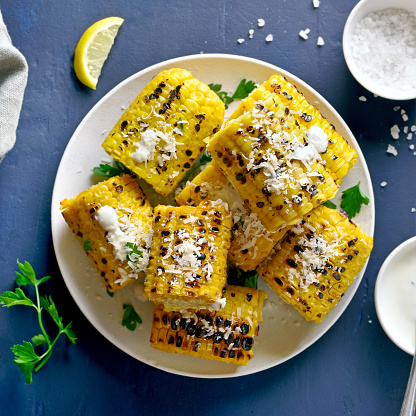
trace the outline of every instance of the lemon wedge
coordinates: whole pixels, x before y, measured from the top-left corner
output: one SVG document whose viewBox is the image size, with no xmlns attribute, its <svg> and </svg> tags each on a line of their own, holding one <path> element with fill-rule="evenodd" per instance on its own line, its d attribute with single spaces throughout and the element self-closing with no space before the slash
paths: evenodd
<svg viewBox="0 0 416 416">
<path fill-rule="evenodd" d="M 119 29 L 124 19 L 117 17 L 108 17 L 97 22 L 86 30 L 80 39 L 75 50 L 74 63 L 74 69 L 78 78 L 82 83 L 90 88 L 95 90 L 104 63 L 107 58 Z"/>
</svg>

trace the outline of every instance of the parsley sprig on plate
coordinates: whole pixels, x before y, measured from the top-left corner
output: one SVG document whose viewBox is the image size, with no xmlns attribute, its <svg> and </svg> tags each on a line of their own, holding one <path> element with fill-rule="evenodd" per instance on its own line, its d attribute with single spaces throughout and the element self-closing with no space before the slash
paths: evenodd
<svg viewBox="0 0 416 416">
<path fill-rule="evenodd" d="M 236 100 L 240 100 L 246 98 L 256 87 L 255 82 L 251 81 L 246 81 L 246 79 L 242 79 L 239 84 L 235 92 L 230 96 L 228 92 L 222 91 L 222 84 L 215 84 L 211 83 L 209 86 L 219 97 L 224 103 L 226 110 L 230 104 Z"/>
<path fill-rule="evenodd" d="M 342 192 L 340 208 L 349 214 L 349 219 L 353 218 L 360 212 L 362 204 L 367 205 L 370 201 L 368 197 L 364 194 L 360 188 L 360 181 L 358 184 L 345 190 Z M 327 201 L 322 204 L 329 208 L 336 209 L 336 205 L 331 201 Z"/>
<path fill-rule="evenodd" d="M 100 164 L 99 167 L 95 167 L 92 169 L 93 173 L 101 177 L 108 179 L 114 176 L 117 176 L 125 174 L 130 174 L 131 172 L 130 170 L 126 168 L 123 164 L 117 161 L 114 161 L 114 166 L 112 166 L 108 164 Z"/>
<path fill-rule="evenodd" d="M 14 345 L 11 349 L 15 356 L 14 361 L 19 367 L 25 378 L 26 383 L 32 383 L 32 371 L 38 372 L 51 357 L 53 347 L 61 335 L 65 334 L 73 345 L 77 341 L 76 334 L 71 328 L 72 321 L 64 327 L 63 322 L 63 318 L 59 316 L 56 306 L 51 297 L 44 296 L 40 296 L 38 286 L 48 280 L 52 276 L 46 276 L 38 280 L 32 267 L 28 262 L 22 263 L 17 262 L 19 268 L 21 273 L 16 272 L 15 282 L 19 285 L 23 286 L 30 285 L 34 285 L 36 296 L 36 303 L 26 296 L 22 289 L 18 287 L 14 292 L 7 291 L 0 295 L 0 304 L 6 307 L 24 305 L 32 307 L 36 310 L 41 333 L 31 338 L 31 342 L 23 341 L 22 345 Z M 42 311 L 47 311 L 57 326 L 59 331 L 53 340 L 46 331 L 42 321 Z M 45 346 L 43 353 L 39 355 L 35 350 L 35 347 Z"/>
</svg>

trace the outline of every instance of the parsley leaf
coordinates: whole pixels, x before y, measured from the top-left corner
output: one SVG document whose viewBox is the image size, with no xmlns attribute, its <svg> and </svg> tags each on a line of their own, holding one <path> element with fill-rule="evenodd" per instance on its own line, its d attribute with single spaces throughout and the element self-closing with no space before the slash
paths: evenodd
<svg viewBox="0 0 416 416">
<path fill-rule="evenodd" d="M 322 205 L 323 205 L 329 208 L 333 209 L 337 209 L 337 207 L 334 203 L 330 201 L 327 201 L 321 204 Z"/>
<path fill-rule="evenodd" d="M 107 288 L 107 293 L 110 297 L 114 297 L 114 292 L 110 292 Z"/>
<path fill-rule="evenodd" d="M 137 323 L 141 324 L 143 322 L 142 321 L 139 315 L 135 312 L 134 307 L 130 304 L 123 304 L 123 308 L 125 311 L 123 315 L 122 322 L 122 326 L 124 326 L 131 331 L 133 331 L 136 329 Z"/>
<path fill-rule="evenodd" d="M 92 169 L 93 173 L 104 178 L 108 179 L 114 176 L 120 176 L 124 174 L 128 174 L 132 172 L 128 169 L 121 163 L 117 161 L 114 161 L 114 166 L 112 166 L 108 164 L 100 164 L 99 167 L 95 167 Z"/>
<path fill-rule="evenodd" d="M 189 179 L 200 167 L 205 165 L 211 162 L 212 158 L 210 154 L 205 150 L 202 154 L 201 156 L 195 163 L 187 172 L 183 179 L 179 182 L 182 183 L 186 183 Z"/>
<path fill-rule="evenodd" d="M 84 240 L 83 245 L 84 250 L 87 251 L 88 251 L 92 250 L 92 246 L 90 240 Z"/>
<path fill-rule="evenodd" d="M 142 252 L 138 250 L 138 249 L 135 243 L 129 242 L 128 243 L 127 241 L 126 246 L 131 249 L 131 252 L 130 253 L 126 255 L 126 261 L 128 262 L 137 263 L 138 259 L 138 258 L 135 259 L 131 257 L 133 254 L 141 258 L 143 258 Z M 126 269 L 131 268 L 128 264 L 125 268 Z"/>
<path fill-rule="evenodd" d="M 183 122 L 180 116 L 179 119 L 178 123 L 180 126 L 180 128 L 182 132 L 184 131 Z"/>
<path fill-rule="evenodd" d="M 235 92 L 230 96 L 226 91 L 221 91 L 222 85 L 220 84 L 209 84 L 209 86 L 219 97 L 224 103 L 226 110 L 232 102 L 236 100 L 240 100 L 245 98 L 256 88 L 256 84 L 252 81 L 246 81 L 246 79 L 242 79 L 239 84 Z"/>
<path fill-rule="evenodd" d="M 254 270 L 245 272 L 239 268 L 230 263 L 228 265 L 228 284 L 248 287 L 257 288 L 257 281 L 259 274 Z"/>
<path fill-rule="evenodd" d="M 349 214 L 349 219 L 355 217 L 360 211 L 362 204 L 367 205 L 370 201 L 368 197 L 361 192 L 360 185 L 359 181 L 358 184 L 342 192 L 341 201 L 341 208 Z"/>
<path fill-rule="evenodd" d="M 17 364 L 25 378 L 25 383 L 32 383 L 32 377 L 33 369 L 36 373 L 47 362 L 52 354 L 52 348 L 57 341 L 61 334 L 65 334 L 73 344 L 76 340 L 76 334 L 71 328 L 72 322 L 68 324 L 64 329 L 63 324 L 63 319 L 59 315 L 56 306 L 51 297 L 40 297 L 38 286 L 50 278 L 50 276 L 46 276 L 40 279 L 36 279 L 35 273 L 31 265 L 27 261 L 23 264 L 17 262 L 19 268 L 21 273 L 16 272 L 15 282 L 20 285 L 32 284 L 35 288 L 36 296 L 36 303 L 29 299 L 20 288 L 16 288 L 14 292 L 7 291 L 0 295 L 0 304 L 6 307 L 21 305 L 31 306 L 36 309 L 41 333 L 32 337 L 30 342 L 24 341 L 22 345 L 14 345 L 11 349 L 15 356 L 14 361 Z M 52 342 L 42 323 L 42 311 L 48 312 L 60 330 Z M 39 355 L 35 352 L 35 348 L 45 344 L 45 350 L 43 354 Z"/>
</svg>

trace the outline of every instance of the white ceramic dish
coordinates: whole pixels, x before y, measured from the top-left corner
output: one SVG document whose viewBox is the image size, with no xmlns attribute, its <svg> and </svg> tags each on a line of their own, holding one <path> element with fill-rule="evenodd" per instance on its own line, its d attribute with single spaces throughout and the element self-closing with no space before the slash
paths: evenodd
<svg viewBox="0 0 416 416">
<path fill-rule="evenodd" d="M 381 85 L 376 83 L 360 71 L 355 62 L 352 55 L 351 43 L 353 34 L 357 23 L 363 19 L 369 13 L 389 8 L 405 9 L 416 14 L 416 0 L 361 0 L 354 8 L 351 12 L 346 22 L 344 29 L 342 42 L 344 55 L 347 65 L 352 74 L 359 83 L 371 92 L 381 97 L 394 100 L 406 100 L 416 98 L 416 88 L 410 89 L 405 91 L 401 91 L 390 87 Z"/>
<path fill-rule="evenodd" d="M 410 286 L 410 278 L 415 284 L 416 280 L 416 236 L 400 244 L 387 258 L 384 262 L 379 272 L 376 283 L 375 290 L 375 302 L 378 318 L 384 330 L 391 340 L 400 348 L 413 356 L 415 351 L 416 325 L 416 288 Z M 406 314 L 406 308 L 414 308 L 413 316 L 408 310 Z M 405 283 L 409 283 L 409 287 L 403 287 Z M 409 301 L 408 296 L 413 296 Z"/>
<path fill-rule="evenodd" d="M 69 291 L 86 317 L 110 341 L 128 354 L 148 364 L 169 372 L 189 376 L 210 378 L 243 376 L 275 366 L 295 356 L 319 339 L 339 318 L 354 295 L 363 275 L 364 269 L 340 302 L 321 324 L 308 323 L 294 310 L 279 299 L 275 293 L 268 289 L 263 280 L 259 281 L 259 288 L 268 291 L 269 299 L 264 308 L 264 319 L 254 350 L 255 356 L 246 367 L 173 354 L 168 354 L 152 349 L 149 342 L 152 314 L 152 303 L 139 300 L 142 284 L 138 282 L 116 293 L 113 298 L 108 296 L 98 275 L 64 220 L 59 209 L 61 200 L 74 197 L 97 181 L 90 169 L 109 158 L 101 147 L 102 140 L 119 118 L 123 111 L 150 80 L 164 68 L 182 67 L 190 71 L 197 78 L 207 83 L 221 83 L 224 90 L 234 91 L 242 77 L 260 83 L 276 72 L 282 73 L 301 90 L 309 101 L 317 106 L 320 110 L 357 151 L 360 160 L 344 180 L 342 188 L 347 188 L 361 181 L 362 190 L 370 197 L 370 204 L 364 208 L 356 219 L 369 235 L 373 235 L 374 225 L 374 198 L 370 177 L 364 158 L 352 133 L 338 114 L 324 98 L 298 78 L 275 66 L 253 59 L 231 55 L 207 54 L 174 59 L 150 67 L 130 77 L 110 91 L 86 116 L 75 132 L 66 149 L 57 172 L 52 201 L 52 230 L 54 246 L 59 266 Z M 142 318 L 144 323 L 132 333 L 121 325 L 124 303 L 131 303 Z M 228 109 L 229 115 L 238 103 Z"/>
</svg>

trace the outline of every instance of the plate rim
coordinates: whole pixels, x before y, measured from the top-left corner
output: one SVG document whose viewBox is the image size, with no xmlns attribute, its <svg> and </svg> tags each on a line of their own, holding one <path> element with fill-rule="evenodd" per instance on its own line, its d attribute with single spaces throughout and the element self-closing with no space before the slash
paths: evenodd
<svg viewBox="0 0 416 416">
<path fill-rule="evenodd" d="M 277 363 L 257 367 L 246 373 L 197 374 L 157 365 L 149 360 L 141 359 L 135 356 L 107 330 L 95 316 L 88 313 L 86 305 L 77 299 L 75 287 L 67 279 L 61 269 L 61 261 L 58 246 L 58 242 L 54 232 L 56 228 L 55 223 L 57 216 L 55 212 L 60 203 L 57 199 L 58 178 L 62 173 L 65 155 L 71 148 L 72 139 L 82 130 L 94 112 L 114 94 L 120 89 L 137 78 L 141 77 L 158 68 L 176 64 L 185 61 L 204 61 L 212 59 L 219 59 L 241 61 L 256 64 L 287 76 L 293 80 L 296 86 L 300 85 L 316 96 L 320 103 L 324 104 L 337 119 L 349 136 L 353 138 L 358 146 L 354 146 L 359 158 L 365 162 L 362 166 L 365 175 L 368 179 L 368 190 L 371 203 L 367 207 L 370 211 L 370 217 L 371 221 L 368 232 L 369 236 L 374 236 L 375 220 L 375 205 L 373 188 L 371 178 L 366 161 L 357 140 L 344 120 L 330 103 L 317 91 L 300 78 L 286 70 L 270 63 L 254 58 L 231 54 L 213 53 L 209 54 L 195 54 L 173 58 L 149 66 L 131 75 L 108 91 L 86 114 L 73 133 L 63 153 L 57 170 L 53 188 L 51 206 L 51 228 L 54 251 L 60 271 L 66 286 L 76 304 L 86 318 L 102 336 L 118 348 L 133 358 L 154 368 L 173 374 L 196 378 L 231 378 L 249 375 L 272 368 L 285 362 L 306 350 L 326 334 L 339 319 L 353 298 L 361 282 L 367 266 L 368 260 L 355 280 L 355 287 L 350 287 L 351 299 L 344 305 L 340 305 L 338 317 L 321 333 L 315 338 L 310 340 Z"/>
</svg>

